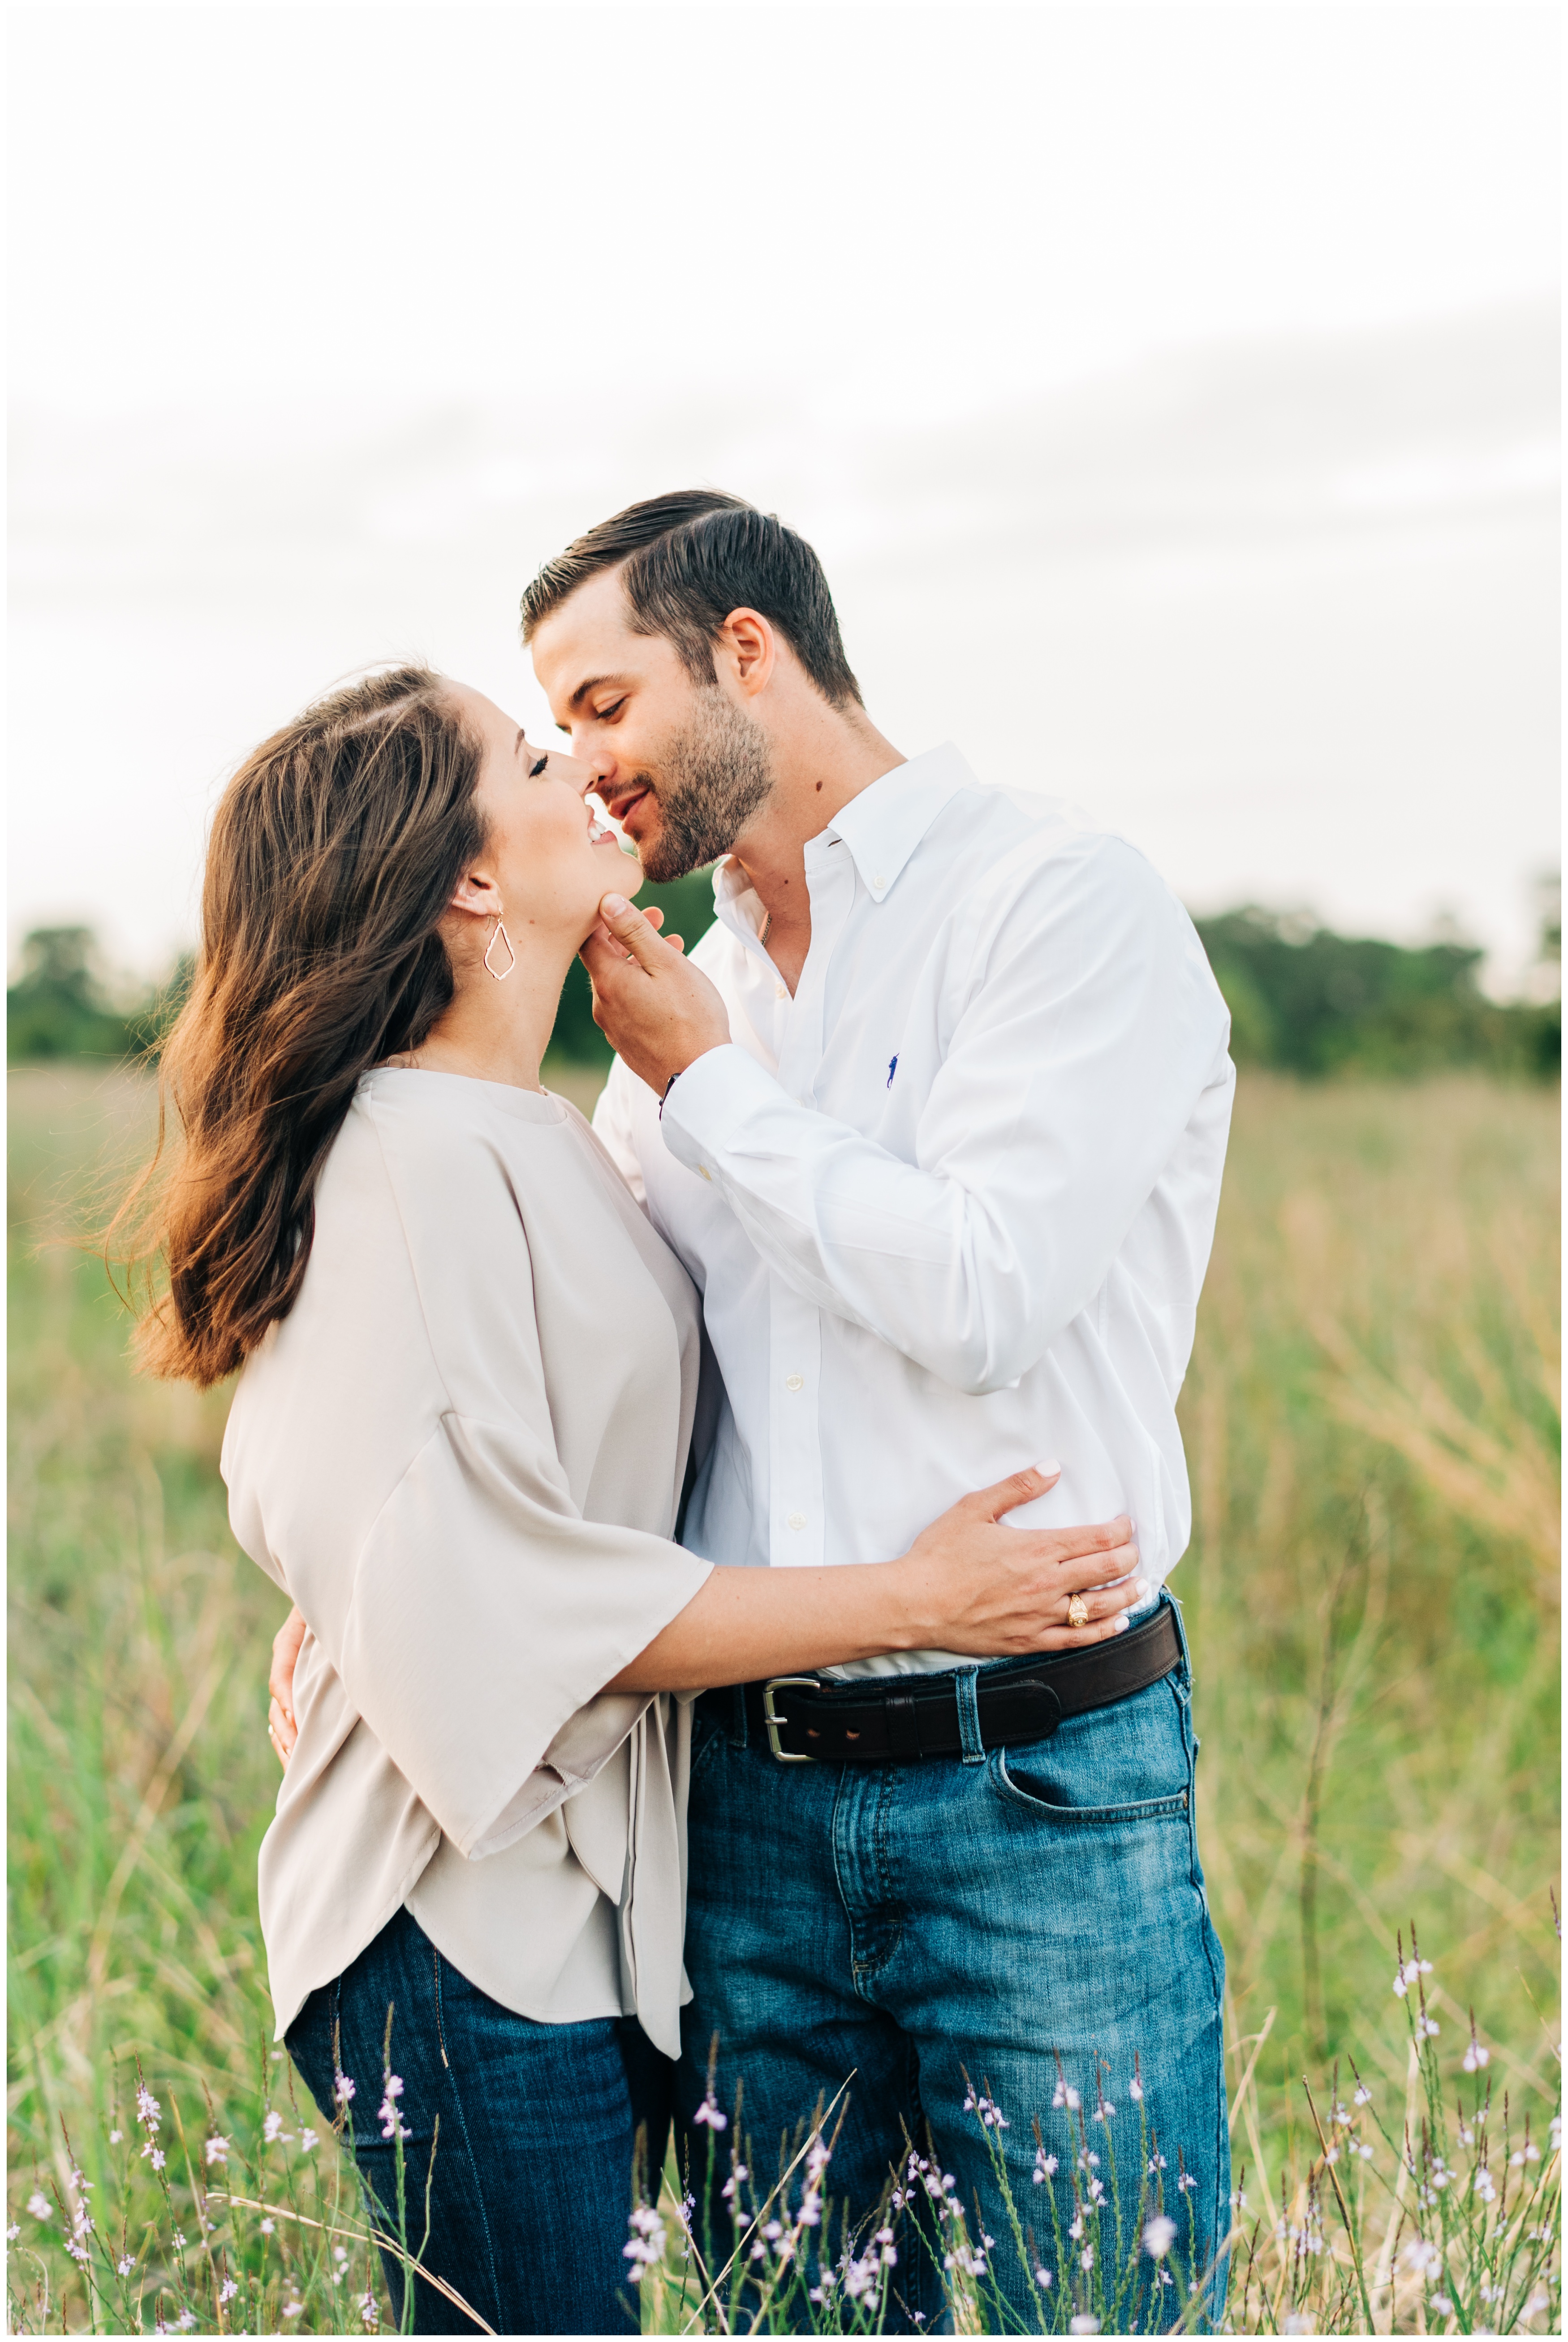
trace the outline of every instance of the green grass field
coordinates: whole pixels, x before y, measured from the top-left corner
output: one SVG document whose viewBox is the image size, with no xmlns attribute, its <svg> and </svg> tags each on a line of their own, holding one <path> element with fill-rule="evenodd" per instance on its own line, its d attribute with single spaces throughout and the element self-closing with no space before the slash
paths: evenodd
<svg viewBox="0 0 1568 2342">
<path fill-rule="evenodd" d="M 1352 2056 L 1397 2115 L 1411 2078 L 1405 2006 L 1390 1992 L 1395 1929 L 1419 1928 L 1429 2004 L 1456 2071 L 1473 2007 L 1496 2085 L 1543 2130 L 1558 2086 L 1558 1578 L 1557 1092 L 1454 1078 L 1427 1085 L 1306 1087 L 1256 1075 L 1243 1077 L 1218 1236 L 1183 1408 L 1194 1494 L 1194 1541 L 1174 1578 L 1195 1647 L 1202 1836 L 1215 1917 L 1230 1963 L 1234 2082 L 1257 2050 L 1234 2149 L 1273 2191 L 1314 2151 L 1299 2077 Z M 85 2325 L 87 2302 L 59 2249 L 61 2211 L 40 2222 L 21 2207 L 36 2184 L 70 2188 L 61 2123 L 101 2205 L 128 2200 L 107 2131 L 130 2124 L 136 2064 L 185 2122 L 245 2132 L 271 2032 L 255 1906 L 255 1862 L 277 1778 L 265 1732 L 267 1654 L 282 1601 L 230 1539 L 217 1465 L 226 1398 L 135 1382 L 102 1266 L 65 1241 L 105 1166 L 146 1132 L 148 1093 L 135 1076 L 25 1068 L 10 1076 L 11 1661 L 10 2218 L 21 2226 L 12 2279 L 23 2298 L 48 2269 L 48 2318 Z M 301 2276 L 252 2277 L 247 2321 L 277 2324 Z M 333 2331 L 329 2261 L 295 2329 Z M 365 2290 L 365 2253 L 355 2245 L 335 2299 Z"/>
</svg>

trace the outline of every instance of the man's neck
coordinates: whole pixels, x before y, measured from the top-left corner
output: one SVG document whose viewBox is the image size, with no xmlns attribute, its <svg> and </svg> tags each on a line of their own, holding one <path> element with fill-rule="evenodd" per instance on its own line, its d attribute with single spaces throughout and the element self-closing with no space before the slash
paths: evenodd
<svg viewBox="0 0 1568 2342">
<path fill-rule="evenodd" d="M 857 708 L 846 715 L 820 702 L 784 739 L 774 741 L 775 781 L 767 801 L 736 842 L 734 856 L 762 903 L 766 918 L 764 945 L 793 996 L 811 945 L 811 916 L 804 850 L 853 798 L 906 759 Z"/>
</svg>

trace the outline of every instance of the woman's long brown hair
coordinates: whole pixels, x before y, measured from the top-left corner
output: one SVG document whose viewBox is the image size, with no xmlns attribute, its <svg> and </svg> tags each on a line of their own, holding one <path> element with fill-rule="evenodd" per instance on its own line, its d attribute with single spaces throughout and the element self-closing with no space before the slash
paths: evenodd
<svg viewBox="0 0 1568 2342">
<path fill-rule="evenodd" d="M 453 971 L 437 926 L 455 886 L 484 840 L 474 794 L 482 754 L 442 678 L 423 667 L 401 666 L 363 677 L 321 699 L 250 756 L 225 789 L 212 828 L 204 882 L 200 953 L 191 997 L 162 1047 L 158 1147 L 111 1224 L 106 1245 L 145 1301 L 135 1345 L 144 1370 L 207 1386 L 232 1372 L 296 1297 L 312 1248 L 315 1185 L 363 1073 L 385 1057 L 418 1046 L 454 996 Z M 167 1149 L 171 1107 L 180 1143 Z"/>
</svg>

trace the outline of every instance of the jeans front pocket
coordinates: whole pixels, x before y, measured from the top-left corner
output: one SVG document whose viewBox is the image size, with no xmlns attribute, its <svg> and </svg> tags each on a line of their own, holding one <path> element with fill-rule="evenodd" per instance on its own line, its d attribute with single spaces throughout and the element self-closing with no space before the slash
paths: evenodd
<svg viewBox="0 0 1568 2342">
<path fill-rule="evenodd" d="M 1138 1693 L 1103 1708 L 1066 1718 L 1050 1738 L 996 1750 L 990 1760 L 993 1787 L 1004 1804 L 1075 1829 L 1182 1818 L 1190 1812 L 1193 1786 L 1193 1748 L 1186 1703 L 1174 1677 L 1167 1677 Z"/>
<path fill-rule="evenodd" d="M 1088 1827 L 1184 1817 L 1189 1809 L 1190 1797 L 1186 1788 L 1174 1794 L 1111 1805 L 1084 1806 L 1067 1802 L 1050 1793 L 1053 1785 L 1034 1775 L 1010 1767 L 1005 1749 L 995 1753 L 994 1779 L 999 1792 L 1027 1810 L 1067 1827 Z"/>
</svg>

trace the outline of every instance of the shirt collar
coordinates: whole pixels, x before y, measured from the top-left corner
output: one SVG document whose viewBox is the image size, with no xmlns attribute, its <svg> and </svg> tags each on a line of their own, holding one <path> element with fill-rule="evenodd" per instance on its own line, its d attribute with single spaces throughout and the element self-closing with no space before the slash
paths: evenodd
<svg viewBox="0 0 1568 2342">
<path fill-rule="evenodd" d="M 845 845 L 872 898 L 882 902 L 944 806 L 961 790 L 978 784 L 957 747 L 949 743 L 900 764 L 859 792 L 804 849 L 807 874 L 819 867 L 836 843 Z M 716 864 L 714 875 L 715 908 L 724 924 L 744 939 L 755 941 L 761 926 L 761 906 L 739 864 L 728 855 Z"/>
<path fill-rule="evenodd" d="M 807 871 L 836 837 L 847 846 L 867 891 L 881 903 L 941 812 L 958 791 L 976 786 L 975 778 L 956 746 L 949 742 L 894 767 L 850 800 L 818 837 L 806 845 Z"/>
</svg>

